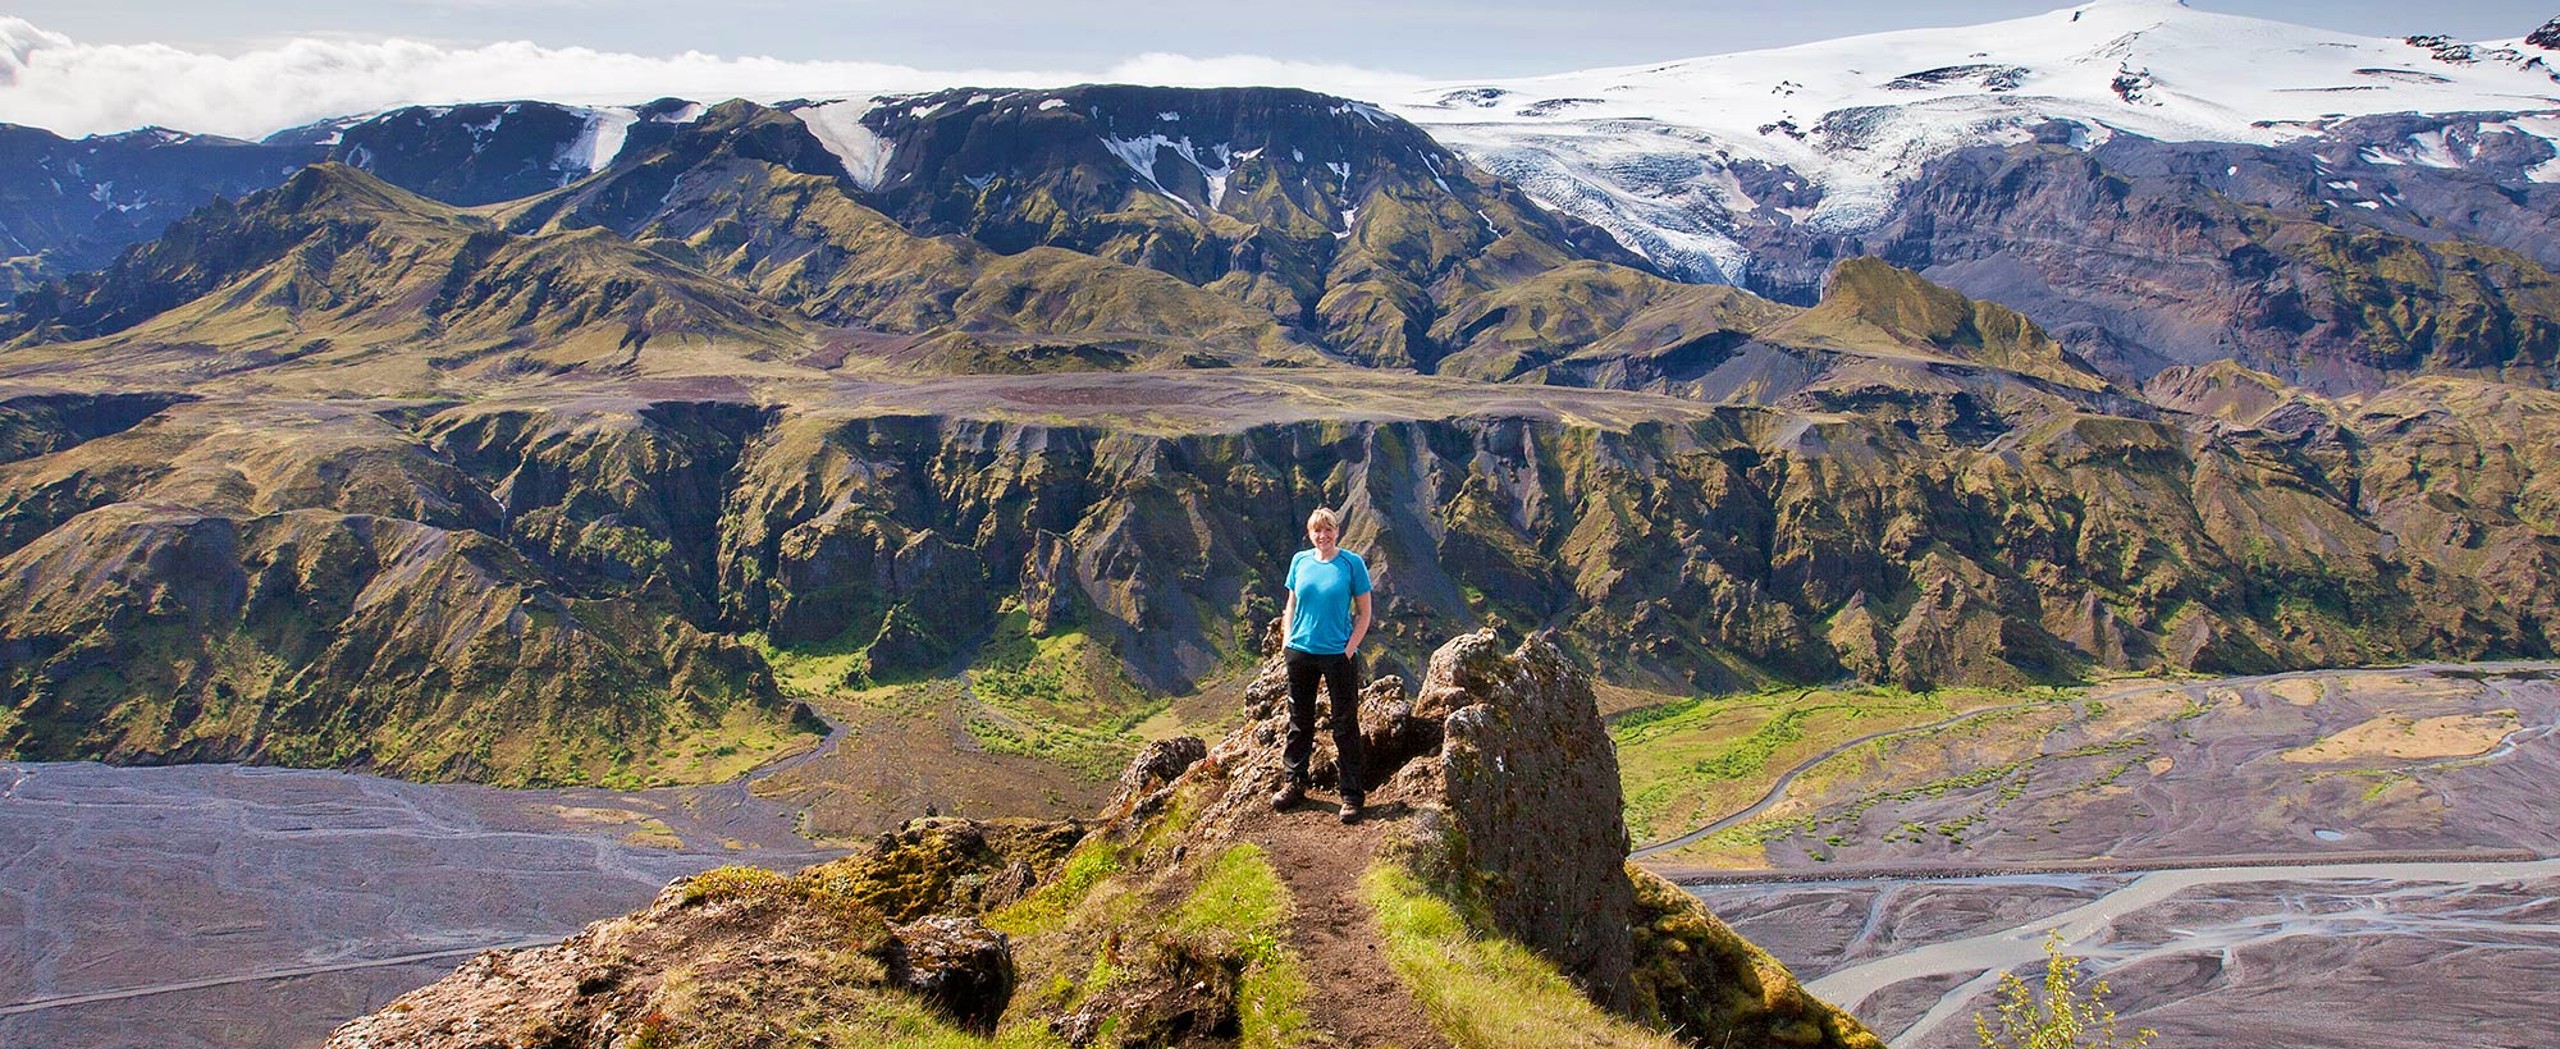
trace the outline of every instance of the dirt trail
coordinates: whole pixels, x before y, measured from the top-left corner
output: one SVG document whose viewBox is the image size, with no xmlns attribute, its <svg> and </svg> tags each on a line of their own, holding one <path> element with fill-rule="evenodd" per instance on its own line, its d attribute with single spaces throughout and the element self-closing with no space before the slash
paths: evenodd
<svg viewBox="0 0 2560 1049">
<path fill-rule="evenodd" d="M 1339 823 L 1331 795 L 1314 795 L 1285 812 L 1259 814 L 1247 823 L 1242 836 L 1261 844 L 1298 905 L 1289 945 L 1303 959 L 1311 989 L 1308 1014 L 1344 1046 L 1445 1049 L 1449 1046 L 1393 971 L 1380 946 L 1382 939 L 1373 911 L 1359 899 L 1358 880 L 1371 864 L 1389 826 L 1409 817 L 1409 808 L 1392 798 L 1374 799 L 1363 822 L 1348 827 Z"/>
</svg>

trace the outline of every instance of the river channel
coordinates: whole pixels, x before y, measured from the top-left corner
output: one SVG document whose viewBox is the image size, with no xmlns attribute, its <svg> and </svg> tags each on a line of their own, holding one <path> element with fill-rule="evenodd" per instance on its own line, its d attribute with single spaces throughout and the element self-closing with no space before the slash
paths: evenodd
<svg viewBox="0 0 2560 1049">
<path fill-rule="evenodd" d="M 2065 874 L 1716 885 L 1693 890 L 1741 931 L 1789 962 L 1816 995 L 1850 1008 L 1902 1049 L 1972 1047 L 1974 1012 L 1987 1011 L 1998 975 L 2040 964 L 2045 936 L 2058 930 L 2068 952 L 2110 981 L 2127 1030 L 2148 1026 L 2162 1032 L 2156 1047 L 2227 1045 L 2248 1031 L 2250 1044 L 2305 1046 L 2419 1045 L 2487 1049 L 2547 1045 L 2551 1019 L 2560 1009 L 2560 860 L 2524 862 L 2365 863 L 2174 869 L 2128 874 Z"/>
<path fill-rule="evenodd" d="M 592 921 L 644 906 L 669 880 L 731 862 L 793 868 L 829 856 L 794 833 L 795 812 L 755 797 L 740 783 L 693 789 L 508 791 L 464 785 L 426 785 L 334 772 L 217 766 L 114 768 L 88 763 L 0 763 L 0 1008 L 0 1048 L 316 1046 L 334 1026 L 440 977 L 478 950 L 559 940 Z"/>
</svg>

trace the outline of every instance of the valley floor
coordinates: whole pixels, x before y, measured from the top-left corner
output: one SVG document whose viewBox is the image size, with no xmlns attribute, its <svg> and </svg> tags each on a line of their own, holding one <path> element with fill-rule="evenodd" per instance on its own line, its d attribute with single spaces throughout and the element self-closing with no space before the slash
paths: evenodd
<svg viewBox="0 0 2560 1049">
<path fill-rule="evenodd" d="M 2560 882 L 2552 828 L 2535 815 L 2560 782 L 2560 686 L 2546 664 L 2295 673 L 2247 680 L 2122 682 L 2074 693 L 1849 696 L 1806 693 L 1696 702 L 1663 716 L 1619 696 L 1619 743 L 1632 801 L 1703 762 L 1720 776 L 1655 794 L 1640 845 L 1722 826 L 1656 858 L 1666 872 L 1748 855 L 1692 888 L 1723 917 L 1907 1049 L 1965 1045 L 1991 974 L 2032 959 L 2044 930 L 2058 926 L 2110 981 L 2129 1020 L 2161 1030 L 2159 1047 L 2219 1045 L 2243 1027 L 2296 1046 L 2534 1044 L 2560 1005 Z M 0 1046 L 303 1046 L 487 947 L 554 939 L 645 903 L 668 879 L 730 862 L 789 868 L 832 854 L 801 835 L 850 840 L 917 804 L 1091 808 L 1034 786 L 1044 776 L 977 751 L 947 705 L 882 703 L 842 708 L 837 743 L 740 782 L 670 791 L 506 791 L 333 773 L 215 766 L 120 769 L 81 763 L 0 765 L 0 943 Z M 987 774 L 917 779 L 943 763 L 878 761 L 880 747 L 988 763 Z M 1018 785 L 972 802 L 949 792 L 961 781 Z"/>
<path fill-rule="evenodd" d="M 0 776 L 0 944 L 0 1045 L 74 1049 L 147 1044 L 182 1049 L 317 1045 L 335 1025 L 441 976 L 478 950 L 559 940 L 597 919 L 645 904 L 668 880 L 732 862 L 794 868 L 830 856 L 794 833 L 794 813 L 752 797 L 742 781 L 713 787 L 625 792 L 594 790 L 507 791 L 466 785 L 426 785 L 337 772 L 211 766 L 117 768 L 85 763 L 5 763 Z"/>
<path fill-rule="evenodd" d="M 1697 892 L 1712 909 L 1788 963 L 1816 995 L 1849 1008 L 1902 1049 L 1965 1049 L 1976 1044 L 1970 1020 L 1987 1004 L 2000 973 L 2041 966 L 2040 944 L 2053 929 L 2111 985 L 2126 1028 L 2156 1028 L 2159 1047 L 2228 1045 L 2238 1030 L 2265 1044 L 2311 1047 L 2437 1045 L 2484 1049 L 2538 1044 L 2560 1003 L 2560 915 L 2551 902 L 2560 889 L 2560 859 L 2528 862 L 2364 863 L 2173 869 L 2133 875 L 2038 875 L 1717 885 Z"/>
<path fill-rule="evenodd" d="M 1795 740 L 1801 760 L 1770 762 L 1742 779 L 1760 794 L 1751 807 L 1659 844 L 1710 908 L 1796 970 L 1816 995 L 1849 1008 L 1901 1049 L 1951 1049 L 1976 1045 L 1971 1022 L 2003 972 L 2037 969 L 2049 930 L 2111 985 L 2127 1026 L 2157 1029 L 2157 1049 L 2253 1042 L 2309 1047 L 2425 1044 L 2476 1049 L 2541 1044 L 2560 1005 L 2560 861 L 2536 803 L 2560 783 L 2560 687 L 2546 663 L 2298 673 L 2211 681 L 2140 681 L 1867 734 L 1837 745 Z M 1972 730 L 1937 739 L 1950 723 Z M 1751 739 L 1727 725 L 1721 739 Z"/>
</svg>

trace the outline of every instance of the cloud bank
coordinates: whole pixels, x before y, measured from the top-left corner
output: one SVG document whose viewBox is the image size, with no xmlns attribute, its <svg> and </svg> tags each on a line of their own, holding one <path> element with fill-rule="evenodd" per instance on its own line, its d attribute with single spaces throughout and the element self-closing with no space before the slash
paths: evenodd
<svg viewBox="0 0 2560 1049">
<path fill-rule="evenodd" d="M 407 105 L 533 99 L 579 104 L 630 104 L 669 95 L 710 102 L 738 96 L 762 101 L 916 91 L 963 85 L 1033 88 L 1090 82 L 1130 82 L 1182 86 L 1276 85 L 1367 97 L 1403 91 L 1423 81 L 1401 74 L 1256 56 L 1195 57 L 1151 52 L 1100 70 L 931 70 L 869 61 L 809 62 L 690 53 L 660 57 L 510 42 L 458 49 L 403 39 L 368 41 L 298 38 L 232 56 L 192 52 L 164 45 L 87 45 L 13 17 L 0 17 L 0 121 L 40 127 L 71 137 L 151 126 L 247 138 L 322 119 Z"/>
</svg>

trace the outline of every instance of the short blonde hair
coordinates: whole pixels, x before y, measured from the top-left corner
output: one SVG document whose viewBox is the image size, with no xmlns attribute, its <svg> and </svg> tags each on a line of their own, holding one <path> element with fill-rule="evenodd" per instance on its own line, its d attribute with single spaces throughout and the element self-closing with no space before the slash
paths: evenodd
<svg viewBox="0 0 2560 1049">
<path fill-rule="evenodd" d="M 1312 511 L 1307 518 L 1306 527 L 1312 529 L 1320 523 L 1331 526 L 1338 534 L 1341 530 L 1337 512 L 1330 508 L 1319 506 Z"/>
</svg>

